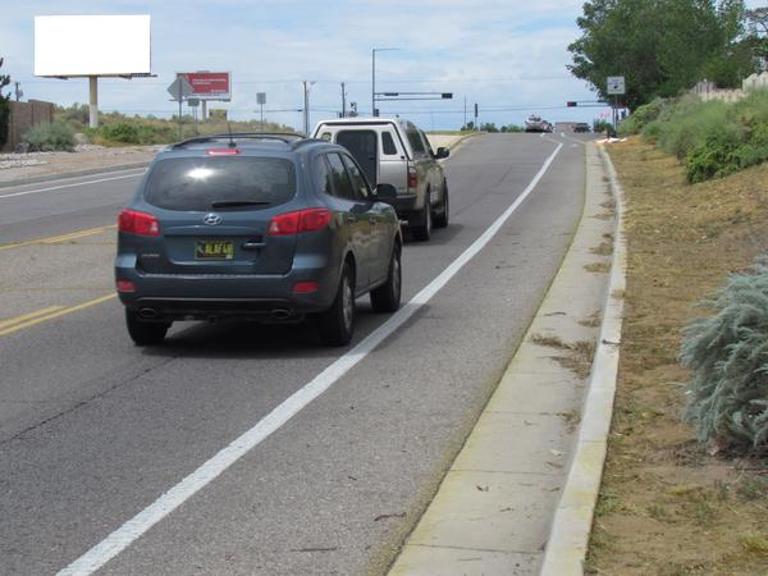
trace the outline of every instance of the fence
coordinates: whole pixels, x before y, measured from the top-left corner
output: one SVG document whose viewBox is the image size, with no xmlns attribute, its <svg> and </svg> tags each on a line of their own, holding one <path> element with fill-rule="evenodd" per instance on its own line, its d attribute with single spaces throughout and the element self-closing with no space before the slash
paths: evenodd
<svg viewBox="0 0 768 576">
<path fill-rule="evenodd" d="M 52 103 L 36 100 L 31 100 L 28 102 L 17 102 L 13 101 L 9 102 L 10 106 L 10 114 L 8 132 L 8 139 L 5 146 L 0 151 L 4 152 L 13 151 L 18 143 L 20 143 L 24 133 L 32 127 L 42 123 L 48 123 L 53 122 L 55 105 Z"/>
<path fill-rule="evenodd" d="M 700 81 L 691 91 L 705 101 L 718 99 L 726 102 L 735 102 L 745 97 L 751 91 L 759 89 L 768 89 L 768 72 L 763 72 L 759 74 L 752 74 L 742 82 L 742 89 L 718 89 L 712 81 L 704 80 Z"/>
</svg>

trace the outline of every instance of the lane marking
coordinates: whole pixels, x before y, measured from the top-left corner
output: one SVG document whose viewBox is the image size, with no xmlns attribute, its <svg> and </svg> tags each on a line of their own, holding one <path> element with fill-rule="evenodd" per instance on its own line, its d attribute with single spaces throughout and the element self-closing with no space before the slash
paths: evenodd
<svg viewBox="0 0 768 576">
<path fill-rule="evenodd" d="M 13 317 L 0 321 L 0 330 L 7 328 L 25 321 L 33 319 L 55 311 L 61 310 L 64 306 L 50 306 L 45 308 L 26 314 Z"/>
<path fill-rule="evenodd" d="M 14 242 L 0 245 L 0 251 L 33 245 L 42 244 L 54 244 L 68 241 L 102 233 L 107 231 L 117 229 L 117 224 L 102 226 L 93 228 L 80 230 L 73 232 L 57 236 L 45 237 L 26 241 Z"/>
<path fill-rule="evenodd" d="M 57 576 L 86 576 L 94 573 L 145 533 L 286 423 L 310 403 L 326 391 L 369 354 L 389 336 L 403 325 L 485 247 L 534 189 L 551 165 L 563 145 L 559 143 L 553 153 L 548 157 L 535 177 L 504 213 L 471 245 L 439 275 L 385 322 L 350 350 L 340 357 L 303 387 L 290 396 L 250 429 L 241 435 L 148 506 L 58 573 Z"/>
<path fill-rule="evenodd" d="M 29 190 L 6 194 L 0 194 L 0 199 L 12 198 L 17 197 L 70 188 L 118 180 L 143 176 L 145 170 L 142 169 L 140 173 L 98 179 L 75 183 L 65 184 L 38 189 Z"/>
<path fill-rule="evenodd" d="M 85 309 L 110 300 L 116 298 L 117 294 L 112 294 L 103 296 L 78 305 L 67 307 L 51 307 L 56 309 L 37 317 L 12 325 L 8 327 L 4 326 L 0 326 L 0 336 L 5 336 L 10 334 L 62 316 Z"/>
</svg>

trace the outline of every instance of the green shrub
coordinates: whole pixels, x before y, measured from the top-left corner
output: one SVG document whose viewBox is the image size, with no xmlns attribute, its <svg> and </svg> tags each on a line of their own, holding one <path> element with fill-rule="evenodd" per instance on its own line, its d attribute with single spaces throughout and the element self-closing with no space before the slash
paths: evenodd
<svg viewBox="0 0 768 576">
<path fill-rule="evenodd" d="M 114 142 L 133 144 L 140 144 L 139 134 L 139 130 L 136 125 L 125 122 L 119 122 L 111 125 L 103 125 L 100 129 L 100 136 L 105 139 Z"/>
<path fill-rule="evenodd" d="M 732 275 L 713 300 L 705 303 L 715 311 L 712 316 L 694 321 L 685 328 L 681 354 L 682 363 L 693 370 L 693 377 L 688 392 L 690 396 L 685 418 L 696 426 L 698 438 L 702 441 L 714 441 L 723 446 L 738 450 L 768 451 L 768 259 L 762 257 L 748 272 Z"/>
<path fill-rule="evenodd" d="M 59 121 L 54 121 L 56 122 L 40 124 L 29 129 L 23 136 L 23 141 L 27 143 L 30 151 L 49 151 L 60 150 L 73 151 L 75 144 L 75 134 L 73 129 L 66 123 Z"/>
<path fill-rule="evenodd" d="M 646 125 L 642 132 L 645 137 L 667 152 L 675 155 L 685 163 L 689 182 L 698 182 L 716 177 L 722 177 L 737 171 L 768 160 L 768 90 L 757 90 L 736 104 L 729 104 L 719 101 L 703 102 L 691 95 L 679 99 L 673 104 L 662 108 L 656 120 Z"/>
<path fill-rule="evenodd" d="M 647 125 L 657 119 L 668 104 L 667 100 L 661 98 L 657 98 L 645 105 L 639 107 L 627 118 L 622 122 L 619 128 L 620 135 L 632 135 L 641 133 Z"/>
</svg>

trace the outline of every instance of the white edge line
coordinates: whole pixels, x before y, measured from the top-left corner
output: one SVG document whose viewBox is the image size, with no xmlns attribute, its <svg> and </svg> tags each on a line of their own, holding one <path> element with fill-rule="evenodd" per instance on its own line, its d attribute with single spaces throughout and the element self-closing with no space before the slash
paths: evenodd
<svg viewBox="0 0 768 576">
<path fill-rule="evenodd" d="M 255 425 L 220 451 L 138 514 L 129 520 L 84 554 L 59 572 L 57 576 L 83 576 L 90 575 L 131 545 L 137 539 L 287 422 L 302 409 L 327 390 L 346 373 L 362 360 L 385 339 L 406 322 L 478 253 L 482 250 L 534 189 L 549 168 L 564 144 L 560 143 L 544 163 L 540 170 L 526 188 L 494 223 L 439 275 L 416 295 L 387 321 L 274 409 Z"/>
<path fill-rule="evenodd" d="M 0 199 L 10 198 L 52 191 L 69 188 L 94 184 L 117 180 L 142 176 L 146 170 L 141 168 L 142 171 L 138 173 L 99 179 L 75 183 L 66 184 L 39 189 L 29 190 L 6 194 L 0 194 Z"/>
<path fill-rule="evenodd" d="M 598 148 L 600 158 L 606 165 L 616 205 L 615 246 L 602 323 L 593 363 L 577 441 L 567 478 L 553 520 L 539 576 L 583 576 L 583 563 L 586 556 L 607 450 L 607 440 L 611 424 L 618 371 L 626 278 L 627 253 L 624 231 L 624 195 L 615 170 L 609 156 L 602 148 Z"/>
</svg>

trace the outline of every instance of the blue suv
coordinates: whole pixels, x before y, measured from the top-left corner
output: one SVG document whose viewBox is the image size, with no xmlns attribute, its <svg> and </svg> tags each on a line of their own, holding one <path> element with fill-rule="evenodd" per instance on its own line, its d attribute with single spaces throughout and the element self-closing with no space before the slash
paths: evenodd
<svg viewBox="0 0 768 576">
<path fill-rule="evenodd" d="M 368 292 L 375 312 L 393 312 L 400 307 L 402 237 L 398 217 L 391 205 L 396 195 L 394 188 L 383 184 L 373 191 L 352 156 L 342 146 L 289 134 L 255 134 L 210 135 L 177 143 L 160 152 L 150 165 L 131 203 L 118 215 L 118 240 L 115 267 L 116 288 L 125 311 L 128 332 L 137 345 L 160 344 L 173 321 L 188 320 L 250 319 L 267 322 L 296 322 L 308 317 L 314 319 L 325 342 L 335 345 L 347 344 L 353 336 L 356 298 Z"/>
</svg>

